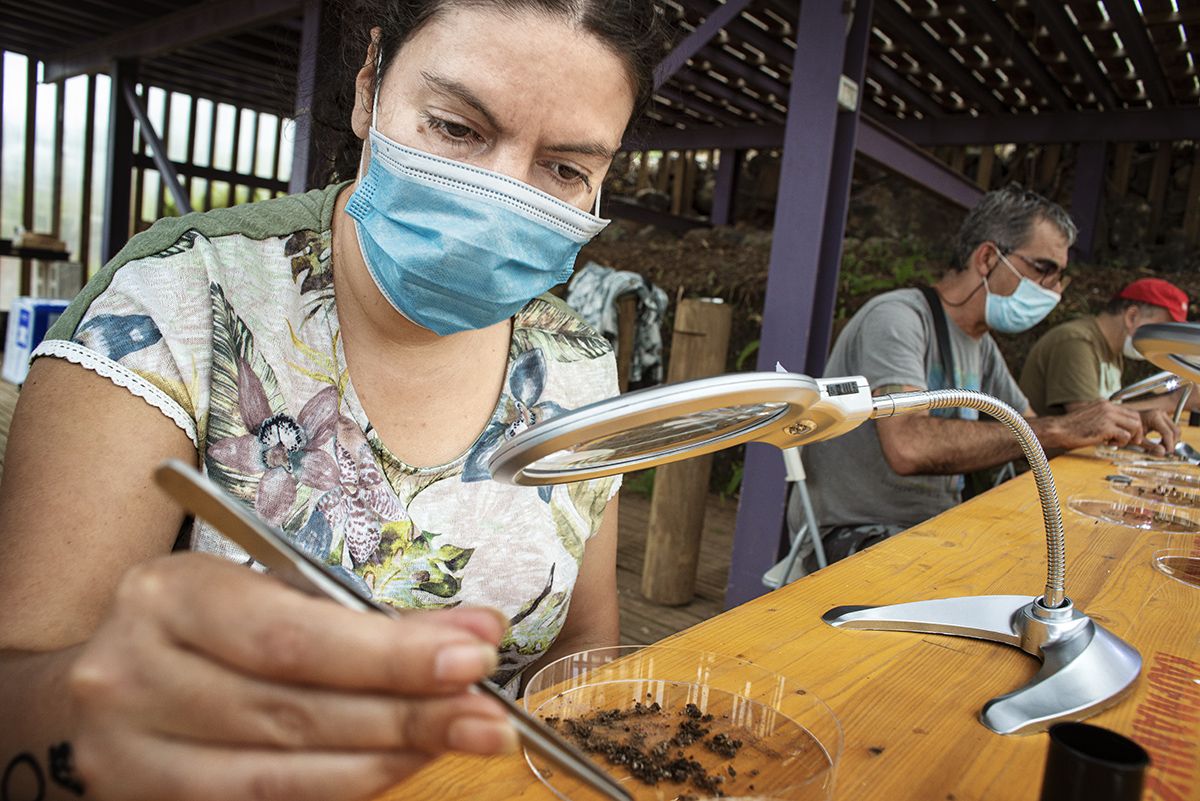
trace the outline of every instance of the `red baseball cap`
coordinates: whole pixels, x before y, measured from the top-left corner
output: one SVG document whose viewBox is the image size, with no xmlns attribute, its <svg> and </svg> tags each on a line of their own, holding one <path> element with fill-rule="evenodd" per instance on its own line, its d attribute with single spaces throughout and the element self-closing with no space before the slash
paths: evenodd
<svg viewBox="0 0 1200 801">
<path fill-rule="evenodd" d="M 1186 319 L 1188 310 L 1188 298 L 1185 292 L 1170 282 L 1157 278 L 1142 278 L 1129 284 L 1118 293 L 1117 298 L 1159 306 L 1167 310 L 1173 320 L 1183 323 Z"/>
</svg>

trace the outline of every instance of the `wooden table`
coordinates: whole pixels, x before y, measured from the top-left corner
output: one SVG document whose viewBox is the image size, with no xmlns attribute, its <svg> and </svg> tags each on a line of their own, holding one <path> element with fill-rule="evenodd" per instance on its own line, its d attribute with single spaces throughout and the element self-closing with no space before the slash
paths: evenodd
<svg viewBox="0 0 1200 801">
<path fill-rule="evenodd" d="M 1038 797 L 1047 743 L 1046 734 L 1001 737 L 985 729 L 976 718 L 986 700 L 1026 684 L 1040 663 L 1015 648 L 962 638 L 908 633 L 836 630 L 820 621 L 821 613 L 841 604 L 886 604 L 952 596 L 990 594 L 1039 594 L 1045 582 L 1045 540 L 1032 475 L 1026 474 L 888 541 L 665 640 L 673 645 L 741 656 L 796 680 L 827 702 L 844 726 L 845 744 L 837 775 L 836 798 L 857 801 L 1006 801 L 1032 801 Z M 1079 608 L 1141 651 L 1144 669 L 1131 692 L 1118 704 L 1090 720 L 1134 738 L 1151 753 L 1154 763 L 1147 776 L 1146 799 L 1200 799 L 1200 592 L 1151 568 L 1151 554 L 1165 545 L 1167 536 L 1096 522 L 1065 509 L 1073 495 L 1117 499 L 1103 480 L 1114 466 L 1081 452 L 1056 458 L 1052 464 L 1063 506 L 1067 538 L 1067 592 Z M 534 779 L 520 756 L 486 759 L 454 756 L 440 759 L 380 799 L 519 799 L 550 801 L 555 797 Z M 1200 429 L 1189 429 L 1187 439 L 1200 445 Z"/>
</svg>

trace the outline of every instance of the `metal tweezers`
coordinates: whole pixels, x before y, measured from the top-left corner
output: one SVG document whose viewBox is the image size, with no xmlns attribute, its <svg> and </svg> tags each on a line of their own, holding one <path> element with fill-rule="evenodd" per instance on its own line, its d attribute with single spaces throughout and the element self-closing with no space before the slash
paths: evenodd
<svg viewBox="0 0 1200 801">
<path fill-rule="evenodd" d="M 272 575 L 305 594 L 326 597 L 348 608 L 400 617 L 401 613 L 393 608 L 362 596 L 357 589 L 295 546 L 278 530 L 262 521 L 195 469 L 178 460 L 171 459 L 162 463 L 155 471 L 155 482 L 191 514 L 204 519 L 271 571 Z M 482 680 L 474 685 L 482 692 L 493 697 L 505 706 L 510 721 L 525 747 L 538 754 L 608 798 L 617 801 L 633 801 L 631 794 L 576 747 L 504 695 L 490 681 Z"/>
</svg>

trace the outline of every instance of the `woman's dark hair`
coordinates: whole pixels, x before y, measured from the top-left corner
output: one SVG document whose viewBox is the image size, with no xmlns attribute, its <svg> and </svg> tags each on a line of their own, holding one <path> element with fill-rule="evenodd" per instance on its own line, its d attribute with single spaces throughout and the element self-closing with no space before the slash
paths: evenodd
<svg viewBox="0 0 1200 801">
<path fill-rule="evenodd" d="M 355 96 L 354 78 L 361 67 L 371 39 L 371 28 L 381 28 L 382 74 L 403 44 L 440 12 L 451 7 L 493 8 L 508 13 L 532 11 L 566 19 L 596 37 L 624 61 L 635 92 L 635 103 L 627 131 L 636 123 L 653 97 L 653 70 L 665 53 L 668 44 L 661 12 L 654 0 L 340 0 L 323 8 L 320 62 L 336 69 L 322 70 L 313 101 L 312 114 L 314 144 L 322 164 L 314 173 L 317 184 L 352 177 L 356 173 L 362 144 L 349 125 Z"/>
</svg>

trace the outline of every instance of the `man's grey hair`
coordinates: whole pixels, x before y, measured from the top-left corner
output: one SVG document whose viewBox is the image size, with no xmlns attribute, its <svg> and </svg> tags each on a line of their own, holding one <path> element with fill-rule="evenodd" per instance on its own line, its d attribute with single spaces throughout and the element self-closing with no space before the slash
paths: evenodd
<svg viewBox="0 0 1200 801">
<path fill-rule="evenodd" d="M 1077 234 L 1077 226 L 1061 206 L 1018 184 L 1013 183 L 1001 189 L 986 193 L 970 212 L 960 227 L 955 241 L 953 268 L 958 271 L 966 269 L 971 255 L 980 244 L 993 241 L 1002 252 L 1008 253 L 1021 247 L 1029 240 L 1034 224 L 1041 219 L 1053 224 L 1066 239 L 1069 247 L 1074 244 Z"/>
</svg>

